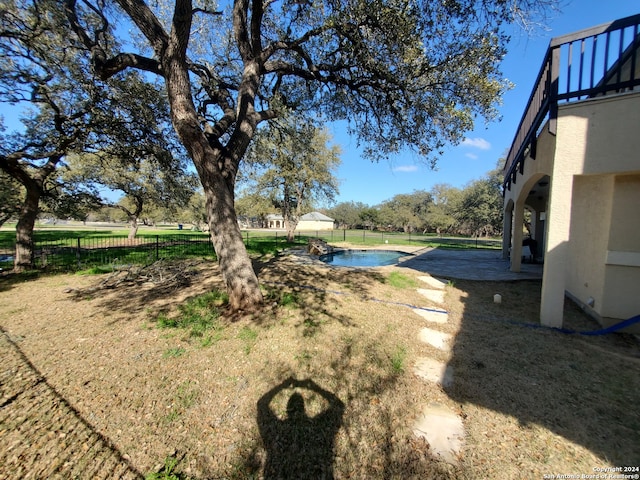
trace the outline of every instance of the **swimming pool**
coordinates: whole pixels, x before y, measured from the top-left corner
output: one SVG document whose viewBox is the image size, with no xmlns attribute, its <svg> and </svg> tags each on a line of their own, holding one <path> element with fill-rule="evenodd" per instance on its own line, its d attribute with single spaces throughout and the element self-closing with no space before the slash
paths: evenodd
<svg viewBox="0 0 640 480">
<path fill-rule="evenodd" d="M 328 264 L 335 266 L 368 267 L 391 265 L 396 264 L 401 257 L 411 255 L 403 252 L 384 250 L 343 250 L 320 256 L 319 259 Z"/>
</svg>

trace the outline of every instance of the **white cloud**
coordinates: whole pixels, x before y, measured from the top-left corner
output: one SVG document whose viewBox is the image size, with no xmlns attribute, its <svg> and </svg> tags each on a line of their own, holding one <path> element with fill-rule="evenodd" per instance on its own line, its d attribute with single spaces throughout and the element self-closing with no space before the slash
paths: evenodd
<svg viewBox="0 0 640 480">
<path fill-rule="evenodd" d="M 478 137 L 474 138 L 465 138 L 461 144 L 470 147 L 477 148 L 481 150 L 488 150 L 491 148 L 491 144 L 483 138 Z"/>
<path fill-rule="evenodd" d="M 477 155 L 473 153 L 466 153 L 465 156 L 470 159 L 475 160 L 479 158 L 478 155 Z"/>
<path fill-rule="evenodd" d="M 394 167 L 393 170 L 395 172 L 414 172 L 418 170 L 418 167 L 414 165 L 406 165 L 402 166 Z"/>
</svg>

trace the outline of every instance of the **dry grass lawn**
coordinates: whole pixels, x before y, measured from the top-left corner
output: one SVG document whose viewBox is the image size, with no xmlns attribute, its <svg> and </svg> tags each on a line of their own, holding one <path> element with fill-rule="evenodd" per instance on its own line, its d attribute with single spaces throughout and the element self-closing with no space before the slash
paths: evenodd
<svg viewBox="0 0 640 480">
<path fill-rule="evenodd" d="M 518 323 L 537 323 L 540 282 L 503 283 L 456 281 L 445 287 L 449 323 L 428 326 L 456 335 L 450 354 L 418 341 L 418 332 L 428 324 L 401 302 L 425 307 L 430 303 L 415 291 L 422 273 L 398 267 L 358 270 L 299 263 L 294 256 L 281 256 L 256 264 L 269 303 L 260 314 L 229 316 L 224 310 L 200 329 L 171 328 L 171 322 L 198 308 L 198 298 L 206 308 L 223 303 L 203 294 L 221 287 L 217 267 L 203 262 L 188 267 L 179 278 L 168 274 L 142 282 L 122 282 L 111 288 L 97 288 L 108 276 L 55 275 L 22 280 L 6 275 L 0 279 L 0 327 L 4 330 L 0 379 L 0 478 L 110 478 L 143 475 L 159 471 L 167 458 L 176 460 L 175 477 L 200 479 L 229 478 L 443 479 L 540 478 L 545 474 L 591 474 L 596 467 L 640 465 L 640 351 L 635 337 L 623 335 L 579 336 L 526 327 Z M 467 435 L 458 466 L 450 466 L 431 455 L 427 444 L 414 437 L 411 425 L 423 406 L 436 401 L 462 415 Z M 439 358 L 454 367 L 455 383 L 446 390 L 417 378 L 412 369 L 417 357 Z M 598 327 L 571 304 L 566 304 L 566 326 L 584 331 Z M 111 455 L 99 468 L 90 464 L 104 449 Z M 493 293 L 503 294 L 503 304 L 493 304 Z M 44 388 L 48 395 L 28 393 Z M 41 412 L 31 416 L 19 408 Z"/>
</svg>

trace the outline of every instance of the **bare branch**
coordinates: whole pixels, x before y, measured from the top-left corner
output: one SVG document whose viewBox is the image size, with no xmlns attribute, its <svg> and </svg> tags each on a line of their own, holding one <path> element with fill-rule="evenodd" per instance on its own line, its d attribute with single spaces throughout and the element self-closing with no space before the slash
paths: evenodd
<svg viewBox="0 0 640 480">
<path fill-rule="evenodd" d="M 130 67 L 156 74 L 162 75 L 163 73 L 160 63 L 156 60 L 131 53 L 121 53 L 105 61 L 99 65 L 95 65 L 97 73 L 103 81 L 122 71 Z"/>
<path fill-rule="evenodd" d="M 224 12 L 220 11 L 213 11 L 206 9 L 200 8 L 196 8 L 192 10 L 193 15 L 194 14 L 199 13 L 203 13 L 208 15 L 219 16 L 223 15 Z"/>
</svg>

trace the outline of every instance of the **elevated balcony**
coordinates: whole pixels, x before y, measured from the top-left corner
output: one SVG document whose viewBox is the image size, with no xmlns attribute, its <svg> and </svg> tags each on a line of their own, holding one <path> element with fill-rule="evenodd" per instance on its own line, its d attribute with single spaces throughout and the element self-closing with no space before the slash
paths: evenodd
<svg viewBox="0 0 640 480">
<path fill-rule="evenodd" d="M 525 111 L 518 127 L 504 166 L 503 192 L 510 190 L 524 170 L 524 161 L 529 157 L 535 160 L 537 139 L 545 123 L 551 135 L 556 135 L 556 124 L 559 106 L 565 104 L 605 95 L 618 94 L 639 89 L 640 83 L 640 36 L 639 32 L 640 14 L 552 39 L 547 51 Z"/>
</svg>

